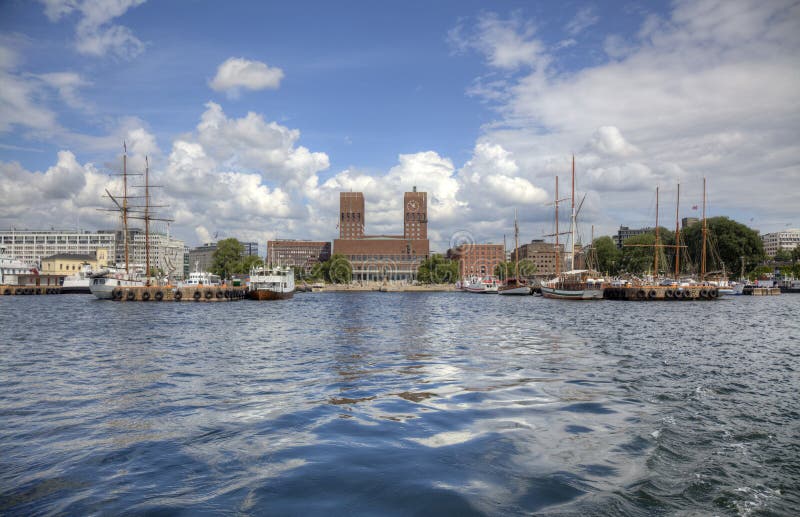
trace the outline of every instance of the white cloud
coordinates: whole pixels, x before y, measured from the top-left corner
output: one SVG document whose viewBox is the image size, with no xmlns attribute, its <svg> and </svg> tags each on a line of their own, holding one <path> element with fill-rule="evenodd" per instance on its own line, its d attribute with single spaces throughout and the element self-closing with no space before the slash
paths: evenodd
<svg viewBox="0 0 800 517">
<path fill-rule="evenodd" d="M 241 58 L 230 58 L 218 66 L 216 75 L 210 83 L 210 87 L 216 91 L 226 91 L 235 96 L 240 88 L 252 90 L 277 89 L 284 75 L 280 68 L 270 68 L 267 64 L 257 61 L 252 61 Z"/>
<path fill-rule="evenodd" d="M 624 157 L 629 156 L 638 152 L 637 148 L 626 141 L 619 129 L 613 126 L 602 126 L 596 130 L 590 142 L 590 146 L 596 151 L 605 155 L 613 157 Z"/>
<path fill-rule="evenodd" d="M 131 58 L 141 53 L 145 45 L 126 27 L 110 23 L 115 19 L 124 15 L 128 10 L 144 3 L 146 0 L 40 0 L 45 6 L 45 14 L 53 23 L 76 12 L 80 14 L 80 18 L 76 26 L 76 35 L 75 46 L 80 53 L 96 56 L 104 56 L 108 54 L 123 58 Z"/>
<path fill-rule="evenodd" d="M 305 147 L 295 145 L 300 137 L 300 131 L 279 125 L 275 122 L 266 122 L 261 115 L 250 111 L 244 118 L 229 119 L 218 104 L 209 101 L 197 127 L 197 139 L 209 155 L 217 161 L 226 163 L 233 168 L 256 170 L 268 181 L 286 184 L 289 188 L 296 189 L 305 185 L 307 181 L 318 172 L 329 168 L 329 159 L 325 153 L 311 152 Z"/>
<path fill-rule="evenodd" d="M 482 13 L 473 25 L 460 24 L 448 33 L 449 42 L 457 51 L 464 52 L 470 50 L 476 51 L 483 55 L 491 66 L 505 70 L 513 70 L 523 67 L 544 67 L 547 60 L 543 43 L 534 37 L 535 31 L 532 24 L 524 24 L 517 18 L 503 20 L 493 13 Z"/>
<path fill-rule="evenodd" d="M 702 176 L 708 177 L 718 214 L 772 213 L 771 218 L 790 219 L 797 201 L 785 192 L 796 190 L 787 186 L 800 181 L 800 143 L 788 136 L 800 133 L 800 75 L 795 61 L 800 47 L 800 5 L 788 1 L 772 2 L 678 1 L 667 17 L 647 17 L 635 37 L 606 36 L 603 48 L 614 60 L 571 71 L 550 66 L 554 57 L 541 53 L 537 61 L 547 65 L 519 78 L 482 85 L 484 90 L 473 90 L 495 106 L 501 117 L 488 127 L 483 139 L 495 142 L 514 155 L 518 165 L 534 170 L 530 178 L 536 185 L 556 173 L 566 174 L 569 169 L 552 165 L 576 152 L 578 184 L 602 192 L 627 190 L 625 196 L 604 196 L 596 214 L 588 210 L 584 218 L 596 217 L 604 231 L 611 231 L 620 224 L 637 224 L 628 218 L 631 205 L 640 202 L 643 214 L 657 184 L 674 187 L 675 181 L 683 182 L 682 192 L 695 203 L 699 201 Z M 527 48 L 519 37 L 518 53 Z"/>
<path fill-rule="evenodd" d="M 7 69 L 0 68 L 0 106 L 0 133 L 9 132 L 15 125 L 40 130 L 50 130 L 56 127 L 56 117 L 54 113 L 37 102 L 36 97 L 39 92 L 40 88 L 36 81 L 14 73 Z"/>
<path fill-rule="evenodd" d="M 50 73 L 40 74 L 37 76 L 47 85 L 57 90 L 61 99 L 70 107 L 78 109 L 89 109 L 89 104 L 79 97 L 78 90 L 81 88 L 91 84 L 91 83 L 83 79 L 79 74 L 72 72 L 54 72 Z"/>
<path fill-rule="evenodd" d="M 599 21 L 599 17 L 594 12 L 593 8 L 589 7 L 585 7 L 580 9 L 569 23 L 565 27 L 566 31 L 571 35 L 576 35 L 583 31 L 587 28 L 595 24 Z"/>
</svg>

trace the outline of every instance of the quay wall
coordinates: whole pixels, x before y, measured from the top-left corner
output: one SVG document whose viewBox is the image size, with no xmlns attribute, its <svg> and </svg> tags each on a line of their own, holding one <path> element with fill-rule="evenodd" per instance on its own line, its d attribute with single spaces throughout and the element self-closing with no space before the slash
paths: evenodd
<svg viewBox="0 0 800 517">
<path fill-rule="evenodd" d="M 714 300 L 719 298 L 719 292 L 716 287 L 708 286 L 693 286 L 677 288 L 673 286 L 634 286 L 630 287 L 605 287 L 603 298 L 613 300 L 642 301 L 676 301 L 699 300 Z"/>
<path fill-rule="evenodd" d="M 451 292 L 456 290 L 453 284 L 414 285 L 392 284 L 370 283 L 364 284 L 327 284 L 321 288 L 312 288 L 313 292 L 361 292 L 370 291 L 393 292 Z"/>
<path fill-rule="evenodd" d="M 47 286 L 25 285 L 0 285 L 0 296 L 27 295 L 38 295 L 61 294 L 61 286 Z"/>
<path fill-rule="evenodd" d="M 133 287 L 120 287 L 115 290 L 111 300 L 123 302 L 174 302 L 178 301 L 189 302 L 218 302 L 237 301 L 247 297 L 247 287 L 185 287 L 177 288 L 173 287 L 157 286 L 143 287 L 135 286 Z"/>
<path fill-rule="evenodd" d="M 742 295 L 759 296 L 766 296 L 777 295 L 781 294 L 780 287 L 755 287 L 745 286 L 742 292 Z"/>
</svg>

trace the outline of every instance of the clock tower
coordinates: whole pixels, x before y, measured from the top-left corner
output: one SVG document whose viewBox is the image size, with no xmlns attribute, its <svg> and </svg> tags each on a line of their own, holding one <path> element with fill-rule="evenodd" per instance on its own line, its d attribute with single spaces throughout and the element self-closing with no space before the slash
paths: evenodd
<svg viewBox="0 0 800 517">
<path fill-rule="evenodd" d="M 413 187 L 413 191 L 404 193 L 404 239 L 425 240 L 428 238 L 427 233 L 427 192 L 417 192 L 416 187 Z"/>
</svg>

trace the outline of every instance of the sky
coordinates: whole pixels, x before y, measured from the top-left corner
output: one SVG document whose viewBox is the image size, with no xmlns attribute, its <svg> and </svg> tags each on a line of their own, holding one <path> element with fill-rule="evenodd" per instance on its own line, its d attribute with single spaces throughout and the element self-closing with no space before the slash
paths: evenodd
<svg viewBox="0 0 800 517">
<path fill-rule="evenodd" d="M 339 191 L 365 192 L 367 234 L 402 234 L 402 193 L 415 187 L 429 194 L 429 232 L 432 250 L 443 252 L 456 241 L 499 242 L 512 237 L 517 208 L 522 242 L 552 234 L 556 175 L 561 199 L 570 196 L 571 159 L 574 155 L 581 238 L 614 234 L 620 226 L 653 226 L 656 216 L 656 186 L 659 190 L 659 224 L 674 227 L 677 187 L 680 183 L 680 218 L 701 216 L 703 178 L 708 179 L 707 215 L 727 216 L 764 233 L 800 225 L 800 2 L 736 0 L 565 2 L 391 1 L 200 2 L 193 0 L 4 0 L 0 2 L 0 229 L 95 229 L 116 228 L 104 191 L 119 192 L 123 145 L 127 145 L 129 172 L 142 172 L 147 156 L 158 213 L 172 220 L 168 230 L 191 246 L 228 237 L 262 243 L 274 238 L 335 239 Z"/>
</svg>

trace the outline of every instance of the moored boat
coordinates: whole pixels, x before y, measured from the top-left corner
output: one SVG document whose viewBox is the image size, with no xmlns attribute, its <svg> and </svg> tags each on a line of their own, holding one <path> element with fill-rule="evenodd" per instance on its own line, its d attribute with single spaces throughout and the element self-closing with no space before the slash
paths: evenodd
<svg viewBox="0 0 800 517">
<path fill-rule="evenodd" d="M 251 270 L 248 297 L 254 300 L 279 300 L 292 298 L 295 288 L 294 270 L 289 267 L 258 267 Z"/>
<path fill-rule="evenodd" d="M 90 287 L 92 279 L 92 269 L 90 265 L 84 265 L 80 271 L 73 275 L 66 276 L 63 281 L 61 288 L 61 293 L 66 294 L 91 294 Z"/>
<path fill-rule="evenodd" d="M 515 269 L 513 278 L 506 278 L 504 284 L 498 287 L 497 292 L 501 295 L 530 295 L 532 292 L 530 287 L 524 279 L 520 279 L 519 274 L 519 259 L 518 255 L 519 251 L 519 241 L 518 243 L 519 232 L 516 209 L 515 210 Z"/>
<path fill-rule="evenodd" d="M 190 273 L 189 278 L 184 281 L 178 283 L 178 287 L 215 286 L 219 286 L 222 284 L 220 276 L 207 272 L 198 270 L 196 264 L 196 270 Z"/>
<path fill-rule="evenodd" d="M 544 282 L 541 287 L 542 296 L 547 298 L 560 299 L 585 300 L 598 300 L 603 298 L 604 286 L 604 279 L 600 278 L 593 278 L 588 270 L 573 270 L 564 273 L 548 282 Z"/>
<path fill-rule="evenodd" d="M 560 259 L 556 257 L 556 276 L 552 280 L 542 283 L 541 288 L 542 297 L 554 299 L 583 300 L 598 300 L 603 298 L 604 279 L 600 278 L 594 278 L 591 271 L 585 269 L 568 271 L 563 273 L 560 272 Z M 571 217 L 570 233 L 571 267 L 575 266 L 575 248 L 577 224 L 577 214 L 575 200 L 575 160 L 573 155 L 572 162 Z M 559 204 L 561 200 L 558 193 L 558 176 L 556 176 L 555 187 L 555 245 L 556 253 L 559 253 Z"/>
<path fill-rule="evenodd" d="M 524 279 L 517 280 L 516 278 L 508 278 L 503 286 L 498 287 L 498 294 L 503 295 L 528 295 L 532 294 L 531 288 Z"/>
<path fill-rule="evenodd" d="M 467 291 L 471 293 L 486 294 L 497 294 L 499 286 L 498 280 L 491 276 L 487 276 L 485 277 L 476 277 L 470 281 L 467 287 Z"/>
</svg>

